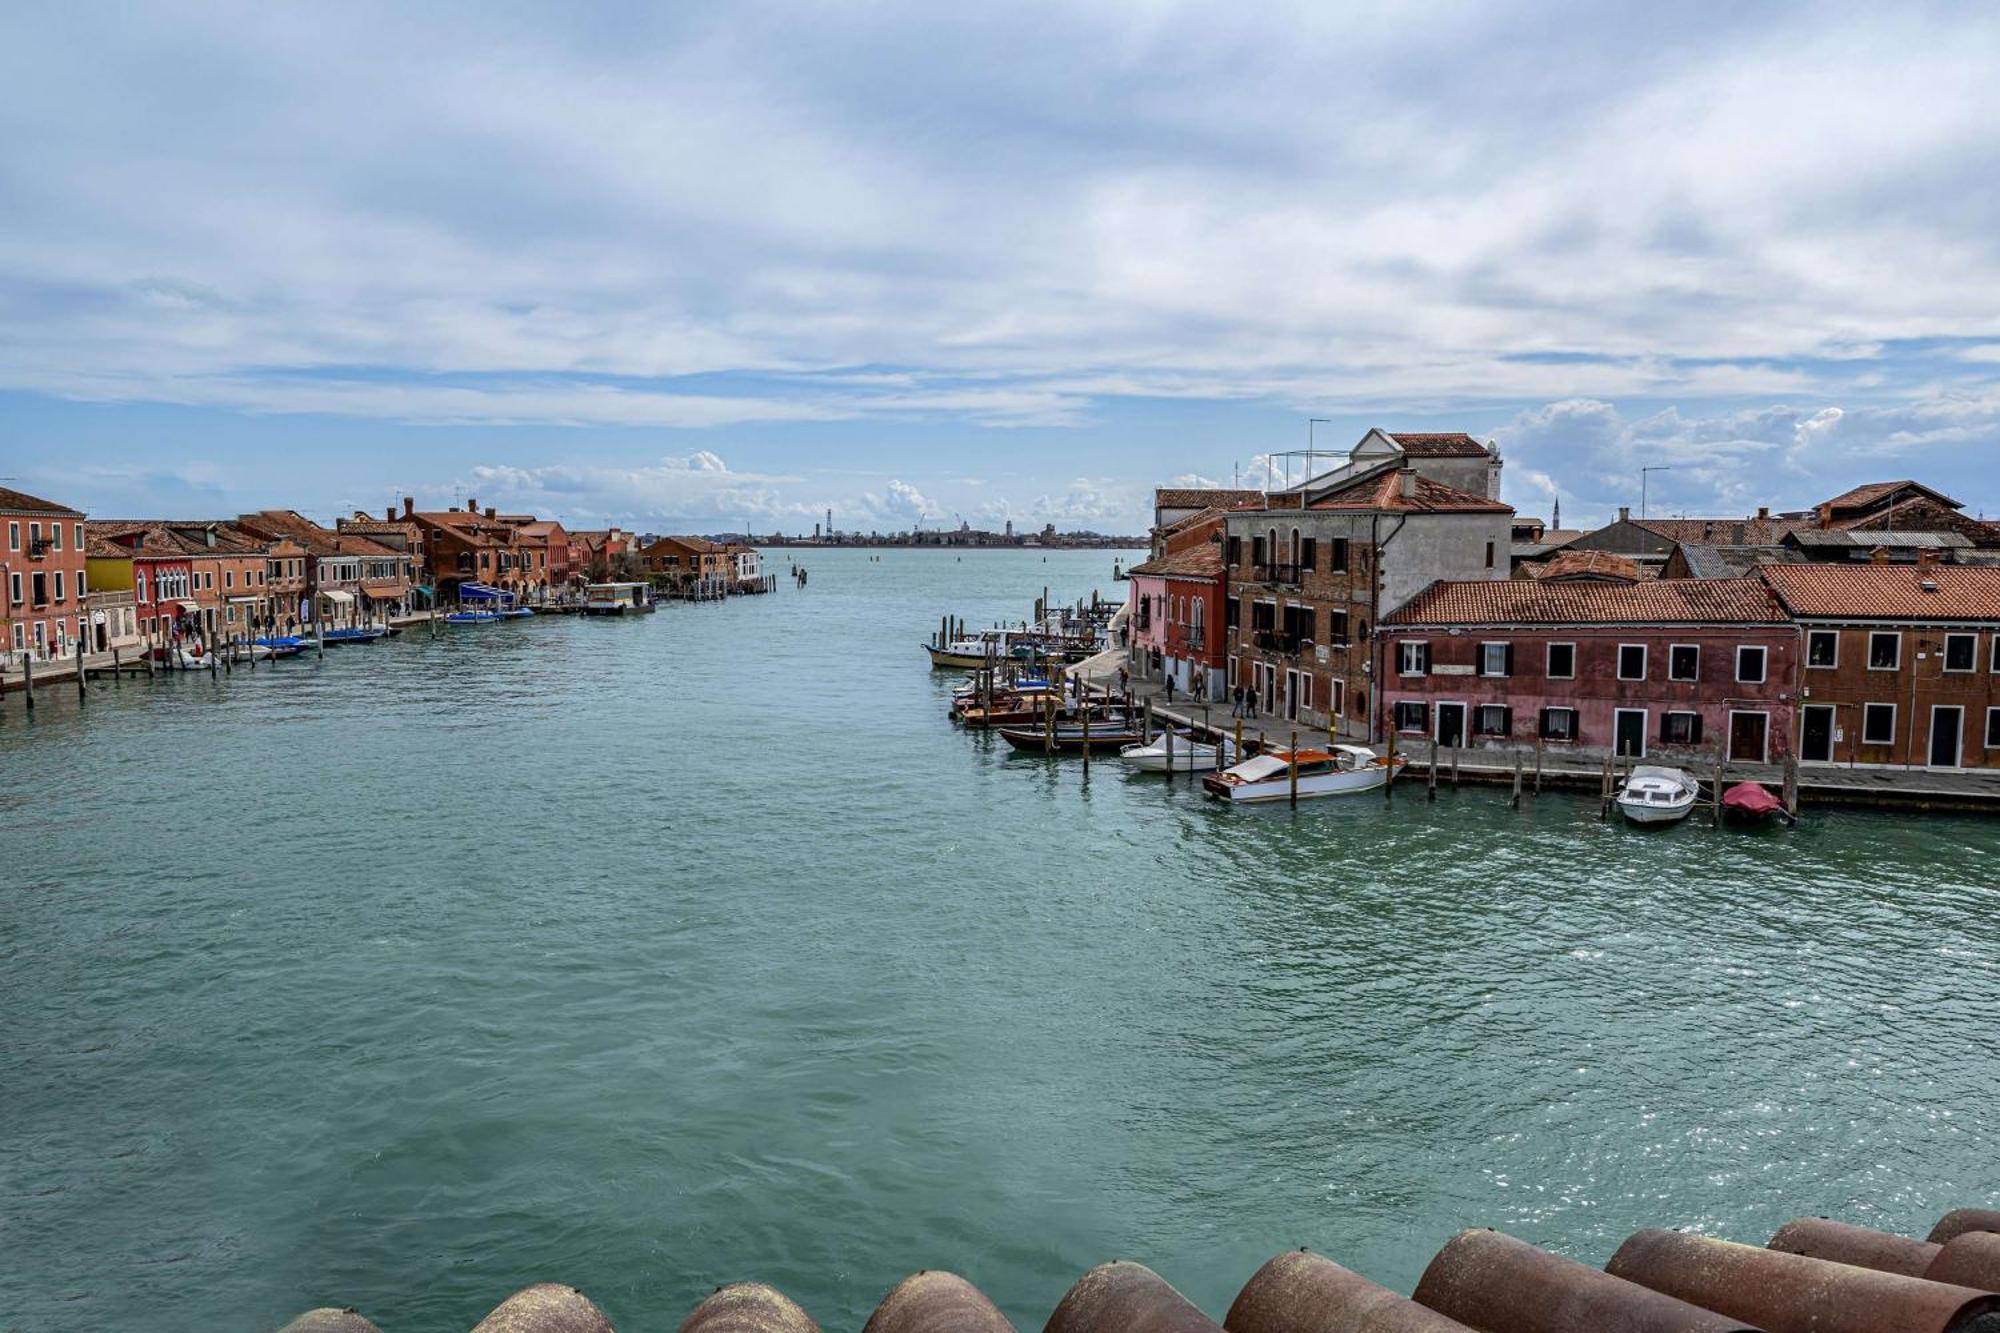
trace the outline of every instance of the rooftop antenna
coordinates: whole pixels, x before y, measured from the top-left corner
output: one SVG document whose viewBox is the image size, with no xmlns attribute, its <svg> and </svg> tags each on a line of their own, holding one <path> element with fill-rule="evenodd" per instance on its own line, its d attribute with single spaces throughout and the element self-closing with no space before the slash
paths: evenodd
<svg viewBox="0 0 2000 1333">
<path fill-rule="evenodd" d="M 1647 486 L 1649 474 L 1658 471 L 1677 470 L 1671 465 L 1656 465 L 1641 468 L 1642 482 L 1642 493 L 1641 516 L 1643 520 L 1647 516 Z"/>
</svg>

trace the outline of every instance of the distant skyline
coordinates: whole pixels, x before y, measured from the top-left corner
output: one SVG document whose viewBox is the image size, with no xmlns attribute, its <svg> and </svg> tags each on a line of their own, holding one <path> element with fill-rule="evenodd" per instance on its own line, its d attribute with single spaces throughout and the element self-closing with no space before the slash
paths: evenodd
<svg viewBox="0 0 2000 1333">
<path fill-rule="evenodd" d="M 1865 480 L 1916 476 L 1992 516 L 2000 493 L 2000 11 L 1967 5 L 1406 3 L 1395 7 L 1107 5 L 789 7 L 310 4 L 20 8 L 0 20 L 0 467 L 6 484 L 112 515 L 206 516 L 284 505 L 315 515 L 468 499 L 593 527 L 808 532 L 830 506 L 843 529 L 972 525 L 1143 532 L 1153 485 L 1246 482 L 1272 451 L 1350 446 L 1368 428 L 1465 431 L 1501 443 L 1509 503 L 1576 526 L 1637 504 L 1645 465 L 1655 514 L 1799 508 Z"/>
</svg>

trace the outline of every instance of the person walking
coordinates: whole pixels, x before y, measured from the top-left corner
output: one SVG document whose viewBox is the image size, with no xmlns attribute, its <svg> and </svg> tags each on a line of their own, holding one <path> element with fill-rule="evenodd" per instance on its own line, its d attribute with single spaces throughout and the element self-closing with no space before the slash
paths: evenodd
<svg viewBox="0 0 2000 1333">
<path fill-rule="evenodd" d="M 1231 695 L 1232 701 L 1231 717 L 1240 719 L 1243 715 L 1245 692 L 1243 686 L 1239 684 L 1233 687 Z"/>
<path fill-rule="evenodd" d="M 1169 670 L 1164 677 L 1164 690 L 1166 703 L 1172 704 L 1174 696 L 1175 681 L 1173 673 Z"/>
</svg>

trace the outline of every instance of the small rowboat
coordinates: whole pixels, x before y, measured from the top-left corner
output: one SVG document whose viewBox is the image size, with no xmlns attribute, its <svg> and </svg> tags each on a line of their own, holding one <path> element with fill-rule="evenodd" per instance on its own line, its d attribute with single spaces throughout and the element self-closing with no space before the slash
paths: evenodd
<svg viewBox="0 0 2000 1333">
<path fill-rule="evenodd" d="M 1208 771 L 1235 762 L 1234 744 L 1226 738 L 1218 743 L 1197 742 L 1187 731 L 1174 731 L 1170 750 L 1165 734 L 1148 744 L 1126 746 L 1119 751 L 1119 759 L 1129 766 L 1143 771 L 1188 773 Z"/>
<path fill-rule="evenodd" d="M 1142 739 L 1135 721 L 1117 716 L 1102 718 L 1092 718 L 1087 733 L 1079 722 L 1060 722 L 1053 730 L 1052 749 L 1062 753 L 1081 753 L 1087 745 L 1094 751 L 1113 753 Z M 1049 730 L 1040 726 L 998 727 L 999 734 L 1015 749 L 1032 752 L 1042 752 L 1051 747 Z"/>
<path fill-rule="evenodd" d="M 1781 801 L 1760 784 L 1746 781 L 1732 786 L 1724 793 L 1721 803 L 1722 811 L 1734 821 L 1747 824 L 1765 824 L 1777 819 L 1790 823 L 1791 818 Z"/>
</svg>

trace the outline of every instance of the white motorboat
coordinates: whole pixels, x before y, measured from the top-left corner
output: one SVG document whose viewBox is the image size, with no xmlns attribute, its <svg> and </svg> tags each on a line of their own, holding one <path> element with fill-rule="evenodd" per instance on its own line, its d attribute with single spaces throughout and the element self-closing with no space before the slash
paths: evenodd
<svg viewBox="0 0 2000 1333">
<path fill-rule="evenodd" d="M 1327 749 L 1300 749 L 1297 753 L 1296 795 L 1301 799 L 1350 794 L 1379 789 L 1409 761 L 1398 755 L 1392 763 L 1362 746 L 1335 745 Z M 1232 802 L 1287 800 L 1293 795 L 1293 755 L 1282 748 L 1260 755 L 1203 779 L 1208 794 Z"/>
<path fill-rule="evenodd" d="M 1680 821 L 1691 812 L 1699 793 L 1699 785 L 1694 776 L 1684 770 L 1660 766 L 1638 765 L 1632 769 L 1614 801 L 1627 820 L 1640 824 L 1664 824 Z"/>
<path fill-rule="evenodd" d="M 1218 743 L 1197 742 L 1188 731 L 1173 731 L 1170 753 L 1166 733 L 1149 743 L 1124 746 L 1119 753 L 1120 760 L 1130 766 L 1143 771 L 1189 773 L 1210 771 L 1235 760 L 1233 743 L 1226 738 Z"/>
</svg>

